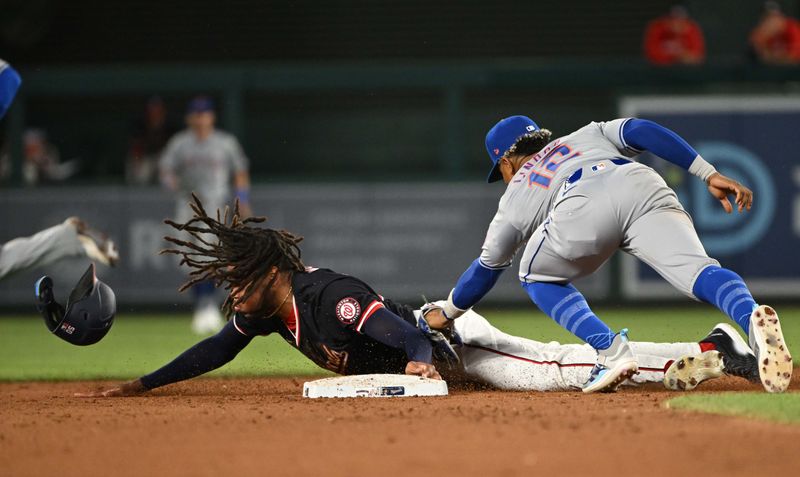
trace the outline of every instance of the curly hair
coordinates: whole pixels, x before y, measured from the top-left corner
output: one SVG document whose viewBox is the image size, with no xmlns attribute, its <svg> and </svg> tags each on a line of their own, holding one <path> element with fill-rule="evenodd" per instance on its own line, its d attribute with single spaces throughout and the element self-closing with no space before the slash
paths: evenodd
<svg viewBox="0 0 800 477">
<path fill-rule="evenodd" d="M 524 135 L 518 138 L 515 143 L 511 146 L 505 154 L 506 158 L 515 155 L 528 156 L 537 153 L 549 143 L 552 141 L 552 132 L 547 129 L 540 129 Z"/>
<path fill-rule="evenodd" d="M 162 250 L 160 254 L 173 254 L 181 256 L 180 264 L 191 268 L 190 277 L 178 290 L 182 292 L 198 283 L 209 280 L 217 287 L 223 286 L 229 293 L 223 307 L 226 316 L 230 317 L 234 303 L 247 300 L 256 290 L 256 283 L 268 274 L 274 266 L 280 271 L 301 271 L 305 269 L 298 244 L 304 239 L 288 231 L 250 226 L 267 221 L 266 217 L 241 217 L 237 199 L 232 214 L 228 206 L 221 215 L 218 209 L 215 218 L 208 216 L 199 198 L 193 192 L 190 204 L 194 214 L 190 220 L 182 224 L 167 219 L 165 223 L 180 231 L 187 232 L 193 239 L 188 240 L 167 236 L 163 238 L 179 247 Z M 244 294 L 235 301 L 230 291 L 245 288 Z M 270 288 L 277 278 L 273 275 L 265 285 Z"/>
</svg>

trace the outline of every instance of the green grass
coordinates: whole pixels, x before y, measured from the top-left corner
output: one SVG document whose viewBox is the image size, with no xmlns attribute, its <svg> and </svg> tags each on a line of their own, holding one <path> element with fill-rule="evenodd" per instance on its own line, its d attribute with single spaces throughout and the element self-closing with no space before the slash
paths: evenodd
<svg viewBox="0 0 800 477">
<path fill-rule="evenodd" d="M 672 409 L 692 410 L 724 415 L 741 416 L 764 419 L 781 422 L 792 423 L 800 423 L 800 393 L 791 392 L 782 394 L 749 393 L 701 394 L 696 394 L 679 397 L 668 401 L 667 406 Z"/>
<path fill-rule="evenodd" d="M 197 338 L 189 332 L 189 315 L 136 315 L 123 313 L 118 316 L 108 336 L 97 344 L 87 347 L 76 347 L 50 335 L 39 316 L 0 317 L 0 380 L 67 380 L 90 379 L 126 379 L 143 375 L 163 365 L 196 342 Z M 597 313 L 614 328 L 629 327 L 632 339 L 642 341 L 697 341 L 715 324 L 726 319 L 718 312 L 700 305 L 686 308 L 640 308 L 620 307 L 599 309 Z M 256 339 L 233 362 L 211 374 L 218 376 L 288 375 L 304 375 L 325 373 L 277 336 Z M 576 338 L 532 307 L 523 311 L 484 311 L 485 316 L 503 331 L 543 341 L 577 342 Z M 800 308 L 779 307 L 786 339 L 792 349 L 800 349 Z"/>
<path fill-rule="evenodd" d="M 188 315 L 160 315 L 138 316 L 124 314 L 117 317 L 111 331 L 103 340 L 92 346 L 80 347 L 69 344 L 49 333 L 40 317 L 30 316 L 0 319 L 0 380 L 68 380 L 91 379 L 124 379 L 141 376 L 165 364 L 199 340 L 189 329 L 190 319 Z M 276 335 L 256 339 L 232 362 L 211 374 L 218 376 L 245 376 L 271 374 L 282 375 L 320 374 L 321 370 Z"/>
</svg>

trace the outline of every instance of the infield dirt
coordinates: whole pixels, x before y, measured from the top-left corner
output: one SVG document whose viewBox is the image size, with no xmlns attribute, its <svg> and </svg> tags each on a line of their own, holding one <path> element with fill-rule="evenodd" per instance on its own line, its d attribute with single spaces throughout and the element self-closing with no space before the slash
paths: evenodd
<svg viewBox="0 0 800 477">
<path fill-rule="evenodd" d="M 677 395 L 659 387 L 627 388 L 615 394 L 501 392 L 453 389 L 449 397 L 328 400 L 312 400 L 301 398 L 303 379 L 201 379 L 173 385 L 137 398 L 75 399 L 71 394 L 98 388 L 108 383 L 0 383 L 0 476 L 140 476 L 144 475 L 243 476 L 414 476 L 649 475 L 790 475 L 800 467 L 800 426 L 664 409 L 664 400 Z M 698 392 L 761 389 L 740 380 L 725 378 L 702 385 Z M 790 390 L 800 387 L 796 372 Z"/>
</svg>

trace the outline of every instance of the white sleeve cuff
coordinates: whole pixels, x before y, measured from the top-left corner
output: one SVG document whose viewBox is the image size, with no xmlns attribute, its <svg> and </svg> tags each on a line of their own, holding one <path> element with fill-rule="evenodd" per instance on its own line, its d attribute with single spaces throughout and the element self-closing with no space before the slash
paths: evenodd
<svg viewBox="0 0 800 477">
<path fill-rule="evenodd" d="M 453 289 L 450 293 L 447 300 L 442 307 L 442 311 L 443 310 L 447 319 L 452 320 L 457 318 L 464 314 L 467 310 L 459 309 L 453 302 Z"/>
<path fill-rule="evenodd" d="M 705 182 L 707 181 L 710 176 L 717 172 L 713 165 L 704 160 L 700 155 L 697 155 L 688 170 L 692 174 L 698 177 Z"/>
</svg>

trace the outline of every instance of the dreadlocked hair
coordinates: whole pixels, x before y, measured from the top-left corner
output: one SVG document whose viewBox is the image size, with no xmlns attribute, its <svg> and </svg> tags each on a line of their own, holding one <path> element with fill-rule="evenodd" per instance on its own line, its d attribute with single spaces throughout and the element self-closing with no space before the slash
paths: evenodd
<svg viewBox="0 0 800 477">
<path fill-rule="evenodd" d="M 551 142 L 552 132 L 547 129 L 540 129 L 524 135 L 518 138 L 516 142 L 510 147 L 506 153 L 506 156 L 520 155 L 527 156 L 537 153 L 549 143 Z"/>
<path fill-rule="evenodd" d="M 249 224 L 264 223 L 267 217 L 241 217 L 237 199 L 232 212 L 226 205 L 223 215 L 217 210 L 216 219 L 208 216 L 199 198 L 193 192 L 190 204 L 194 214 L 188 222 L 180 224 L 168 219 L 164 222 L 177 230 L 188 233 L 193 239 L 188 240 L 167 236 L 163 238 L 179 247 L 162 250 L 159 254 L 172 254 L 181 256 L 180 264 L 191 268 L 190 277 L 178 290 L 182 292 L 200 282 L 210 280 L 217 287 L 223 286 L 229 293 L 223 307 L 226 317 L 230 317 L 234 303 L 231 290 L 244 288 L 245 292 L 236 302 L 246 301 L 255 291 L 258 284 L 274 266 L 280 271 L 301 271 L 305 269 L 298 244 L 303 238 L 287 231 L 252 226 Z M 274 273 L 265 285 L 271 288 L 277 277 Z"/>
</svg>

